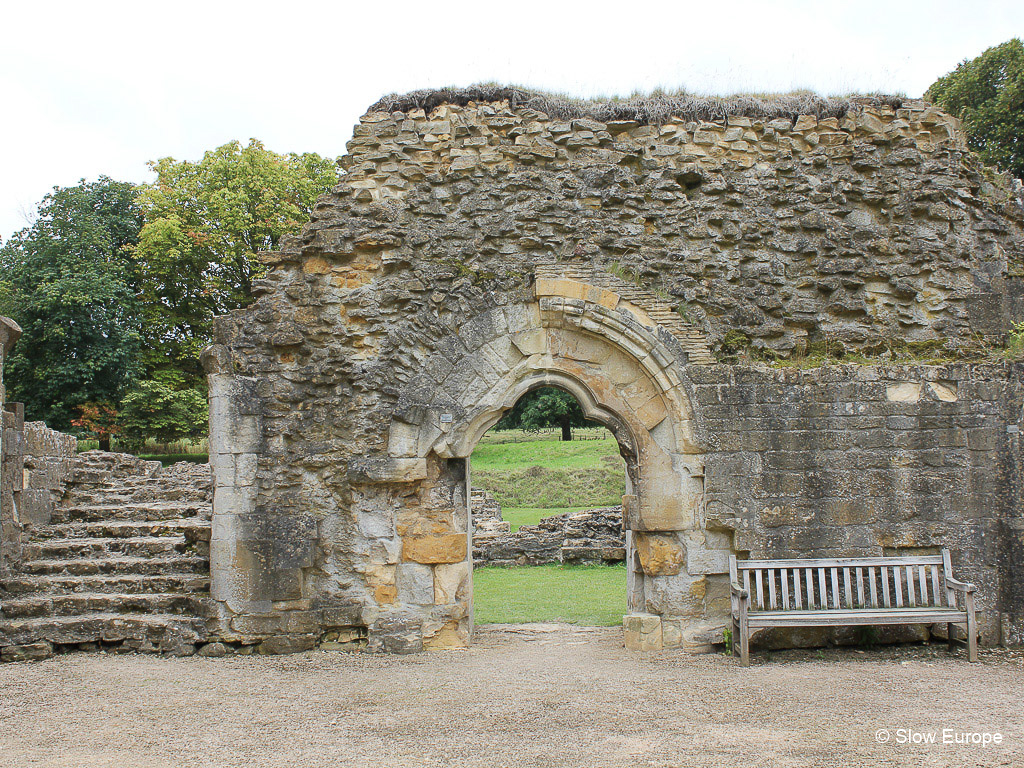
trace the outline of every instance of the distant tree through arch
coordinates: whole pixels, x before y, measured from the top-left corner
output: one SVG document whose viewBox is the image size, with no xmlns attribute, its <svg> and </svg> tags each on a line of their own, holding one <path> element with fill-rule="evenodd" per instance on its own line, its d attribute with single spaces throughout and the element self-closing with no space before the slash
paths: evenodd
<svg viewBox="0 0 1024 768">
<path fill-rule="evenodd" d="M 509 410 L 495 426 L 496 430 L 516 429 L 533 430 L 548 427 L 561 427 L 561 441 L 572 441 L 572 427 L 601 426 L 596 422 L 586 419 L 578 402 L 570 393 L 555 387 L 541 387 L 526 394 Z"/>
</svg>

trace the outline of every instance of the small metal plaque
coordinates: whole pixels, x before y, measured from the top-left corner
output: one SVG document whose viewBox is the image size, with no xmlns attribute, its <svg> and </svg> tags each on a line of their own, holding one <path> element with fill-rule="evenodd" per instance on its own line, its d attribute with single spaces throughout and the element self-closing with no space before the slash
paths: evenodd
<svg viewBox="0 0 1024 768">
<path fill-rule="evenodd" d="M 1019 425 L 1011 425 L 1006 425 L 1006 432 L 1010 434 L 1015 434 L 1019 433 L 1020 429 Z"/>
<path fill-rule="evenodd" d="M 452 414 L 440 414 L 440 423 L 452 423 L 453 419 Z"/>
</svg>

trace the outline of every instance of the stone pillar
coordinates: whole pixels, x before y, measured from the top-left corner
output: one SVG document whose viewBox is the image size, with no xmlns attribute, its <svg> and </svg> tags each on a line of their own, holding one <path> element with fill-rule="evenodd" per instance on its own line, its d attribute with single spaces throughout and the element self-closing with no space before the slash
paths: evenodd
<svg viewBox="0 0 1024 768">
<path fill-rule="evenodd" d="M 3 382 L 3 367 L 8 353 L 22 333 L 21 328 L 10 318 L 0 316 L 0 574 L 5 573 L 10 566 L 11 559 L 15 557 L 20 541 L 20 528 L 14 503 L 14 490 L 20 488 L 22 463 L 20 459 L 20 428 L 23 423 L 23 409 L 9 412 L 5 406 L 6 397 Z"/>
</svg>

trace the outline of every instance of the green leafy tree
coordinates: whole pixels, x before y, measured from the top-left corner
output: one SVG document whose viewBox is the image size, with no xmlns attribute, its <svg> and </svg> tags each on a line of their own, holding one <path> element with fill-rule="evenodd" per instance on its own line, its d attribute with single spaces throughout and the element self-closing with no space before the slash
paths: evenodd
<svg viewBox="0 0 1024 768">
<path fill-rule="evenodd" d="M 199 388 L 177 388 L 170 382 L 154 380 L 144 380 L 124 398 L 121 405 L 120 421 L 123 432 L 121 439 L 125 446 L 133 450 L 141 449 L 146 439 L 151 438 L 166 444 L 175 441 L 203 436 L 207 431 L 208 408 L 205 393 Z"/>
<path fill-rule="evenodd" d="M 984 161 L 1024 179 L 1024 45 L 1018 37 L 1003 44 L 990 48 L 973 60 L 965 60 L 953 71 L 937 80 L 926 92 L 925 97 L 962 121 L 969 145 Z"/>
<path fill-rule="evenodd" d="M 140 344 L 140 313 L 133 286 L 136 280 L 131 255 L 143 221 L 135 202 L 136 186 L 102 177 L 96 181 L 63 188 L 56 187 L 40 204 L 36 221 L 0 248 L 0 274 L 4 275 L 0 295 L 5 311 L 20 324 L 24 332 L 7 363 L 5 378 L 10 399 L 24 401 L 28 417 L 45 421 L 53 428 L 68 430 L 86 403 L 116 403 L 136 377 Z"/>
<path fill-rule="evenodd" d="M 142 191 L 139 201 L 146 217 L 136 254 L 143 280 L 141 297 L 145 308 L 146 371 L 149 378 L 162 369 L 182 372 L 187 386 L 194 386 L 201 378 L 199 353 L 210 341 L 213 318 L 250 303 L 253 281 L 265 273 L 256 253 L 275 249 L 282 235 L 295 232 L 309 219 L 316 198 L 338 182 L 339 172 L 336 161 L 313 154 L 275 154 L 255 139 L 245 147 L 235 141 L 206 153 L 199 163 L 164 158 L 150 164 L 158 179 Z"/>
<path fill-rule="evenodd" d="M 578 402 L 571 394 L 555 387 L 542 387 L 526 394 L 509 410 L 495 426 L 498 430 L 513 429 L 535 430 L 547 427 L 561 427 L 561 441 L 572 441 L 572 427 L 592 426 L 597 424 L 586 419 Z"/>
</svg>

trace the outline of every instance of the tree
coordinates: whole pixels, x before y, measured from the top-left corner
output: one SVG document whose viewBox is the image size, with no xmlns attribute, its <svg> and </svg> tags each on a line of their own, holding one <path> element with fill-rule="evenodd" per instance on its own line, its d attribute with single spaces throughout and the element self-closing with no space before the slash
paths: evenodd
<svg viewBox="0 0 1024 768">
<path fill-rule="evenodd" d="M 201 437 L 207 430 L 208 409 L 206 395 L 197 388 L 177 389 L 164 381 L 147 380 L 141 382 L 123 399 L 120 418 L 123 429 L 123 441 L 130 449 L 139 450 L 147 438 L 153 438 L 162 443 L 167 443 L 189 438 Z"/>
<path fill-rule="evenodd" d="M 0 273 L 5 277 L 0 289 L 0 302 L 25 331 L 9 359 L 5 377 L 11 399 L 24 401 L 29 418 L 45 420 L 52 428 L 67 430 L 85 403 L 116 403 L 136 376 L 140 343 L 140 314 L 133 286 L 135 279 L 132 254 L 143 219 L 134 202 L 136 186 L 101 176 L 97 181 L 64 188 L 56 187 L 40 204 L 36 221 L 0 248 Z"/>
<path fill-rule="evenodd" d="M 185 386 L 195 386 L 202 378 L 198 353 L 210 342 L 212 318 L 249 304 L 253 281 L 265 273 L 256 253 L 275 249 L 283 235 L 297 231 L 308 220 L 317 197 L 339 181 L 337 162 L 314 154 L 279 155 L 268 150 L 256 139 L 244 147 L 235 141 L 206 153 L 199 163 L 163 158 L 149 165 L 157 176 L 156 182 L 144 189 L 139 200 L 146 216 L 136 252 L 140 272 L 145 275 L 141 293 L 145 310 L 146 376 L 152 378 L 156 370 L 179 370 L 185 377 Z"/>
<path fill-rule="evenodd" d="M 1003 44 L 990 48 L 973 60 L 965 60 L 953 71 L 937 80 L 926 92 L 925 97 L 962 121 L 969 145 L 984 161 L 1024 179 L 1024 45 L 1018 37 Z"/>
<path fill-rule="evenodd" d="M 84 430 L 97 438 L 100 451 L 111 451 L 111 438 L 122 431 L 117 410 L 108 403 L 87 403 L 79 406 L 80 416 L 71 421 L 71 425 Z"/>
<path fill-rule="evenodd" d="M 587 420 L 577 400 L 569 393 L 554 387 L 543 387 L 526 394 L 509 410 L 495 426 L 497 430 L 517 428 L 531 430 L 547 427 L 561 427 L 561 441 L 572 441 L 572 427 L 594 426 L 594 422 Z"/>
</svg>

